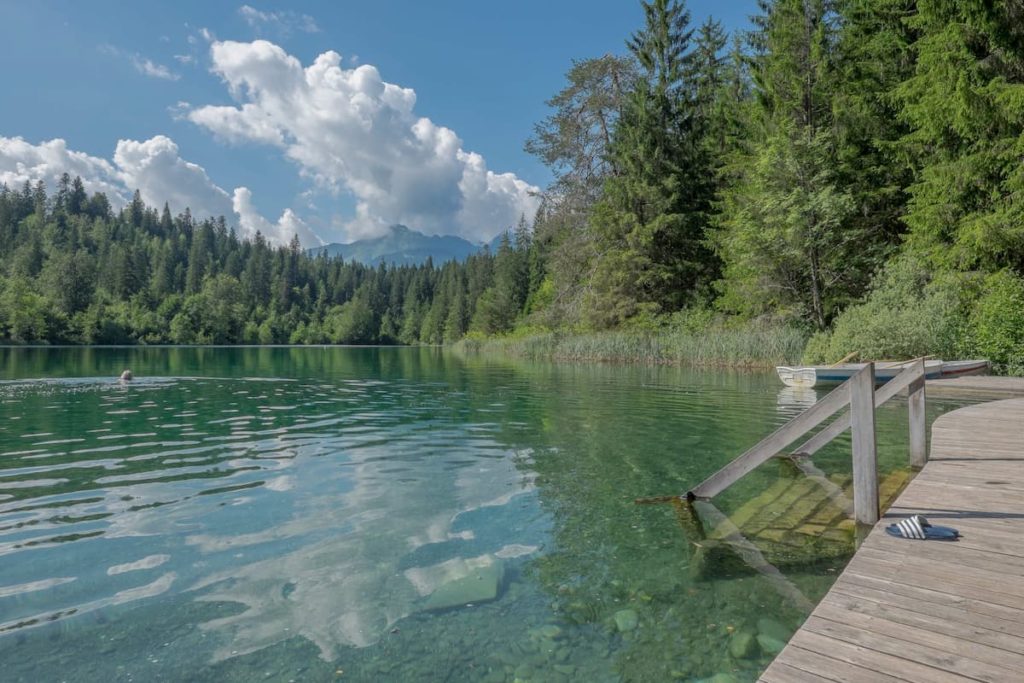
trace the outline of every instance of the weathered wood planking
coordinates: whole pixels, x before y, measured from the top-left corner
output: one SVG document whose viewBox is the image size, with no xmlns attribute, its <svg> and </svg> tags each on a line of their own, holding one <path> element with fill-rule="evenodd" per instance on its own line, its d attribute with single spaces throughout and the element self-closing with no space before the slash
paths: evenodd
<svg viewBox="0 0 1024 683">
<path fill-rule="evenodd" d="M 878 521 L 880 512 L 879 501 L 874 393 L 875 379 L 873 363 L 868 363 L 866 372 L 857 373 L 851 380 L 851 405 L 850 409 L 852 429 L 851 437 L 853 466 L 854 518 L 858 524 L 873 524 Z"/>
<path fill-rule="evenodd" d="M 930 460 L 874 528 L 824 599 L 762 676 L 761 681 L 895 681 L 929 683 L 940 681 L 1024 681 L 1024 397 L 966 407 L 941 416 L 933 426 Z M 888 536 L 884 529 L 893 519 L 920 513 L 936 524 L 957 527 L 964 538 L 954 543 L 903 540 Z M 967 378 L 981 391 L 984 381 L 1004 378 Z M 1007 385 L 996 381 L 997 390 Z"/>
<path fill-rule="evenodd" d="M 1015 397 L 1024 397 L 1024 378 L 1014 377 L 967 376 L 949 379 L 927 380 L 927 391 L 937 396 L 970 397 L 992 400 Z"/>
</svg>

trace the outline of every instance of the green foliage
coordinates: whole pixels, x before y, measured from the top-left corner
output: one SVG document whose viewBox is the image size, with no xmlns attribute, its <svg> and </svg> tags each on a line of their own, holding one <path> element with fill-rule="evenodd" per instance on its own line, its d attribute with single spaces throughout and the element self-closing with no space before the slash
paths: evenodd
<svg viewBox="0 0 1024 683">
<path fill-rule="evenodd" d="M 980 356 L 991 360 L 996 370 L 1015 375 L 1024 375 L 1024 278 L 1004 269 L 987 277 L 982 288 L 983 293 L 971 311 L 969 330 L 969 344 L 972 350 Z"/>
<path fill-rule="evenodd" d="M 863 104 L 877 102 L 889 83 L 851 67 L 864 55 L 863 43 L 855 41 L 873 13 L 863 11 L 863 2 L 849 2 L 847 22 L 841 22 L 834 3 L 823 0 L 778 0 L 768 5 L 759 39 L 764 50 L 755 61 L 756 103 L 752 108 L 751 141 L 731 157 L 724 170 L 729 180 L 719 204 L 718 229 L 714 240 L 725 265 L 719 307 L 746 316 L 780 313 L 805 321 L 823 331 L 838 311 L 860 295 L 891 249 L 893 224 L 891 190 L 883 197 L 870 194 L 867 177 L 887 179 L 894 174 L 891 159 L 872 151 L 873 138 L 885 125 L 879 110 Z"/>
<path fill-rule="evenodd" d="M 707 246 L 703 232 L 713 192 L 712 165 L 703 143 L 703 120 L 700 116 L 696 92 L 686 78 L 694 69 L 690 43 L 689 14 L 684 4 L 673 0 L 655 0 L 641 3 L 645 14 L 645 26 L 626 43 L 641 68 L 641 75 L 626 102 L 608 150 L 617 172 L 606 181 L 602 198 L 596 204 L 591 220 L 597 254 L 586 304 L 590 323 L 600 329 L 613 327 L 635 315 L 676 311 L 695 298 L 716 273 L 716 259 Z"/>
<path fill-rule="evenodd" d="M 574 61 L 566 76 L 567 85 L 546 103 L 554 111 L 534 127 L 534 134 L 525 144 L 526 151 L 537 156 L 558 175 L 558 187 L 561 192 L 597 193 L 604 179 L 612 172 L 608 150 L 611 144 L 611 135 L 616 125 L 626 93 L 630 91 L 636 78 L 636 68 L 633 60 L 608 54 L 600 58 Z"/>
<path fill-rule="evenodd" d="M 905 219 L 911 230 L 911 247 L 926 255 L 936 265 L 963 270 L 979 268 L 990 271 L 1009 266 L 1020 271 L 1024 265 L 1024 207 L 1018 199 L 1024 187 L 1024 134 L 1024 24 L 1021 20 L 1019 2 L 964 3 L 946 1 L 921 3 L 910 24 L 921 34 L 913 46 L 916 63 L 915 73 L 896 89 L 909 130 L 901 142 L 907 154 L 918 159 L 920 166 L 915 182 L 909 187 L 911 199 Z"/>
<path fill-rule="evenodd" d="M 811 363 L 834 363 L 848 354 L 856 352 L 861 359 L 901 359 L 932 355 L 942 358 L 956 358 L 965 350 L 964 333 L 976 289 L 971 278 L 951 273 L 935 275 L 923 261 L 907 256 L 889 262 L 877 280 L 873 289 L 864 301 L 845 310 L 836 320 L 832 333 L 820 332 L 810 340 L 803 361 Z"/>
<path fill-rule="evenodd" d="M 23 277 L 16 275 L 3 279 L 0 293 L 0 336 L 14 342 L 23 343 L 48 341 L 49 336 L 49 323 L 52 316 L 50 308 L 45 298 L 36 292 L 30 281 Z"/>
<path fill-rule="evenodd" d="M 798 131 L 792 124 L 782 123 L 777 132 L 764 139 L 740 180 L 732 187 L 725 201 L 718 246 L 726 265 L 720 307 L 748 316 L 779 312 L 812 322 L 821 330 L 844 301 L 844 293 L 840 286 L 860 245 L 859 235 L 847 229 L 846 220 L 855 210 L 851 195 L 835 183 L 833 159 L 834 142 L 828 132 Z"/>
<path fill-rule="evenodd" d="M 505 235 L 495 254 L 484 252 L 459 263 L 376 268 L 304 254 L 297 243 L 274 247 L 261 234 L 241 241 L 221 219 L 200 221 L 145 206 L 138 193 L 118 212 L 101 193 L 88 197 L 80 180 L 62 177 L 52 198 L 41 181 L 0 188 L 0 341 L 82 343 L 455 343 L 535 357 L 713 364 L 766 364 L 796 360 L 810 329 L 806 360 L 829 363 L 855 350 L 864 358 L 989 355 L 1002 371 L 1023 373 L 1024 247 L 1024 28 L 1019 3 L 894 0 L 759 0 L 752 32 L 729 37 L 713 19 L 692 32 L 683 0 L 643 0 L 643 26 L 627 39 L 628 54 L 575 61 L 526 147 L 556 175 L 531 226 L 525 219 Z"/>
<path fill-rule="evenodd" d="M 222 218 L 196 223 L 187 210 L 177 217 L 145 206 L 138 194 L 117 216 L 102 195 L 82 199 L 81 181 L 68 179 L 51 199 L 40 183 L 15 192 L 0 184 L 0 342 L 237 344 L 242 343 L 453 343 L 467 332 L 472 311 L 490 309 L 489 332 L 509 330 L 522 313 L 529 293 L 537 290 L 545 272 L 526 220 L 516 228 L 516 245 L 507 237 L 497 255 L 476 254 L 463 263 L 376 268 L 305 254 L 295 239 L 286 247 L 272 247 L 259 233 L 250 241 L 239 240 Z M 477 303 L 487 293 L 483 307 Z"/>
</svg>

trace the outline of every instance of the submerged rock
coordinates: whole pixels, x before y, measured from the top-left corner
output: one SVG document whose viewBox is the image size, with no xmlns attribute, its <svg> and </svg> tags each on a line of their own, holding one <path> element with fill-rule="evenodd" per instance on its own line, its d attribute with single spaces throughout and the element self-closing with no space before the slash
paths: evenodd
<svg viewBox="0 0 1024 683">
<path fill-rule="evenodd" d="M 534 637 L 549 640 L 556 640 L 562 636 L 563 631 L 559 626 L 552 624 L 548 624 L 536 629 L 532 629 L 530 632 L 531 637 Z"/>
<path fill-rule="evenodd" d="M 614 614 L 614 621 L 619 632 L 628 632 L 637 628 L 639 620 L 637 612 L 631 609 L 625 609 L 619 611 Z"/>
<path fill-rule="evenodd" d="M 747 659 L 755 657 L 758 655 L 760 648 L 757 638 L 757 634 L 747 628 L 734 633 L 730 638 L 729 647 L 729 651 L 733 658 L 738 659 Z"/>
<path fill-rule="evenodd" d="M 467 575 L 440 586 L 425 600 L 423 611 L 437 611 L 493 601 L 499 596 L 504 576 L 504 564 L 499 560 L 488 565 L 476 568 Z"/>
<path fill-rule="evenodd" d="M 759 634 L 756 639 L 759 646 L 766 654 L 772 655 L 776 655 L 782 651 L 786 645 L 785 641 L 782 641 L 763 634 Z"/>
<path fill-rule="evenodd" d="M 766 636 L 778 641 L 787 642 L 793 633 L 792 629 L 777 621 L 769 618 L 760 618 L 757 623 L 757 630 L 760 635 Z"/>
<path fill-rule="evenodd" d="M 727 673 L 719 673 L 706 680 L 707 683 L 739 683 L 737 678 L 731 674 Z"/>
</svg>

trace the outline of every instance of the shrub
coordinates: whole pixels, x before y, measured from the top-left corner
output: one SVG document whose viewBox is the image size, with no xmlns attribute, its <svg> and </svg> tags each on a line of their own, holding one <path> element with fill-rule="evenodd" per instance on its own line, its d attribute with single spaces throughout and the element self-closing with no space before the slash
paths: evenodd
<svg viewBox="0 0 1024 683">
<path fill-rule="evenodd" d="M 971 350 L 991 360 L 996 371 L 1011 374 L 1024 375 L 1024 279 L 1008 271 L 1001 271 L 987 277 L 984 282 L 983 293 L 971 312 L 968 339 Z"/>
<path fill-rule="evenodd" d="M 899 359 L 933 355 L 949 358 L 956 357 L 963 348 L 963 336 L 970 304 L 975 295 L 970 275 L 947 273 L 935 275 L 921 262 L 909 255 L 904 255 L 889 263 L 877 277 L 871 292 L 861 303 L 848 308 L 835 319 L 832 332 L 816 334 L 808 344 L 803 359 L 809 363 L 832 363 L 853 352 L 861 359 Z"/>
</svg>

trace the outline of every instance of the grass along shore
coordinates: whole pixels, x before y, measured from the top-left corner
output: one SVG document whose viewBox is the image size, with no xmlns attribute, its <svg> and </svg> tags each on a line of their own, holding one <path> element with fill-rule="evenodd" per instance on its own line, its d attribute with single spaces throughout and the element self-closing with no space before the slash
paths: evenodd
<svg viewBox="0 0 1024 683">
<path fill-rule="evenodd" d="M 788 326 L 748 325 L 739 327 L 714 327 L 706 330 L 624 331 L 584 333 L 554 332 L 539 332 L 501 337 L 486 337 L 470 336 L 455 344 L 455 349 L 465 353 L 494 353 L 537 360 L 646 363 L 719 367 L 766 368 L 799 362 L 808 338 L 804 332 Z"/>
</svg>

